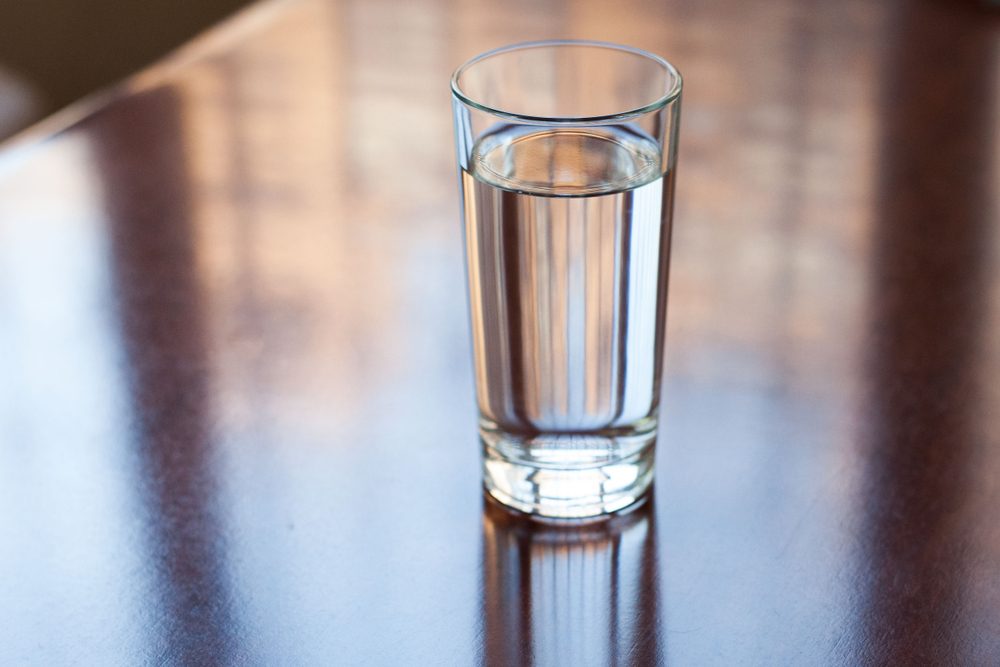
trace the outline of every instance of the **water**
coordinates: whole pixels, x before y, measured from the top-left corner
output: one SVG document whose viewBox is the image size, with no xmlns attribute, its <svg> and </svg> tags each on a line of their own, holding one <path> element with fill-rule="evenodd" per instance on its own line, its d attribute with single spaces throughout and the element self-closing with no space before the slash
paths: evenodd
<svg viewBox="0 0 1000 667">
<path fill-rule="evenodd" d="M 642 134 L 623 126 L 571 129 L 507 126 L 484 136 L 474 147 L 470 171 L 462 171 L 469 283 L 481 432 L 485 446 L 487 488 L 504 502 L 528 511 L 561 516 L 583 515 L 630 504 L 649 482 L 658 403 L 666 298 L 672 177 L 663 174 L 658 144 Z"/>
</svg>

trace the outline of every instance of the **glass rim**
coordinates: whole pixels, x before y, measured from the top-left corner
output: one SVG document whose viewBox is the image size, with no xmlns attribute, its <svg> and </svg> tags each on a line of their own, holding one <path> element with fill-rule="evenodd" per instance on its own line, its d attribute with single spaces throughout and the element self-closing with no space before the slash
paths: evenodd
<svg viewBox="0 0 1000 667">
<path fill-rule="evenodd" d="M 664 58 L 648 51 L 634 47 L 604 41 L 568 39 L 553 39 L 521 42 L 499 47 L 479 54 L 461 64 L 451 76 L 450 83 L 452 94 L 464 104 L 495 116 L 531 123 L 560 124 L 576 124 L 628 120 L 662 108 L 679 97 L 683 86 L 683 78 L 675 66 Z M 462 90 L 458 80 L 460 76 L 475 65 L 489 58 L 509 52 L 532 48 L 561 46 L 580 46 L 602 48 L 629 53 L 657 63 L 672 77 L 672 84 L 665 93 L 651 102 L 642 106 L 611 114 L 580 116 L 536 116 L 508 111 L 474 100 Z"/>
</svg>

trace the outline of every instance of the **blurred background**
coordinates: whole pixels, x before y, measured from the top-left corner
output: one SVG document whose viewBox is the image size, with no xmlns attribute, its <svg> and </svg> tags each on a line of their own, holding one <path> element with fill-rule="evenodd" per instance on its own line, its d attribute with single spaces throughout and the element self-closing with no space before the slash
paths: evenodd
<svg viewBox="0 0 1000 667">
<path fill-rule="evenodd" d="M 47 115 L 94 91 L 111 84 L 150 63 L 249 2 L 245 0 L 200 0 L 196 2 L 177 2 L 173 0 L 140 0 L 128 2 L 117 0 L 0 0 L 0 135 L 1 140 Z"/>
</svg>

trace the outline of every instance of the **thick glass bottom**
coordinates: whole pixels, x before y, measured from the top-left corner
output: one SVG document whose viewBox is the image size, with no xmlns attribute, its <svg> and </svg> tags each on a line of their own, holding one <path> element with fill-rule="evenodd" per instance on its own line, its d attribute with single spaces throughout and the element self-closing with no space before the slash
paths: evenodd
<svg viewBox="0 0 1000 667">
<path fill-rule="evenodd" d="M 650 487 L 653 477 L 655 428 L 640 433 L 616 434 L 538 434 L 529 436 L 512 434 L 484 427 L 479 430 L 483 446 L 484 484 L 487 493 L 502 504 L 528 514 L 561 519 L 595 517 L 616 512 L 636 503 Z"/>
</svg>

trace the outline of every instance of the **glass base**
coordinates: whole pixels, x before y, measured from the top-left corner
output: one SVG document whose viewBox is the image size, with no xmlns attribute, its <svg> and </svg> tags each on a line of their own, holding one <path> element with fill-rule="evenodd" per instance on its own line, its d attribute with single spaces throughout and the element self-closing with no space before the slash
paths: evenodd
<svg viewBox="0 0 1000 667">
<path fill-rule="evenodd" d="M 510 434 L 487 428 L 480 428 L 480 436 L 483 447 L 484 485 L 487 493 L 502 504 L 525 513 L 552 518 L 580 518 L 595 517 L 619 511 L 636 503 L 650 487 L 653 477 L 655 429 L 637 433 L 607 435 L 597 434 L 538 434 L 530 436 Z"/>
</svg>

